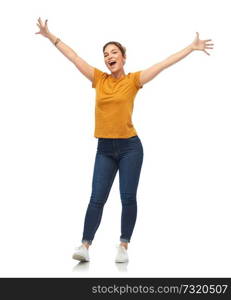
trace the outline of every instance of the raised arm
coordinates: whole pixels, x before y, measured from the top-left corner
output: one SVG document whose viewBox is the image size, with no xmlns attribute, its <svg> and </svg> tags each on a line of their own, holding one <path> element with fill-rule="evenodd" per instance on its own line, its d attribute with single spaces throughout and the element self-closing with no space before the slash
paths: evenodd
<svg viewBox="0 0 231 300">
<path fill-rule="evenodd" d="M 180 51 L 170 56 L 166 59 L 140 72 L 140 82 L 142 85 L 150 81 L 151 80 L 158 74 L 165 69 L 179 61 L 195 50 L 200 50 L 204 51 L 207 55 L 211 55 L 205 50 L 205 48 L 209 49 L 213 49 L 213 47 L 208 47 L 213 45 L 215 44 L 206 44 L 206 42 L 211 41 L 211 39 L 205 40 L 200 40 L 199 38 L 199 34 L 200 33 L 196 32 L 197 35 L 193 42 L 189 45 Z"/>
<path fill-rule="evenodd" d="M 48 30 L 47 23 L 48 20 L 46 20 L 43 26 L 41 19 L 39 17 L 37 26 L 40 28 L 40 32 L 36 32 L 36 34 L 40 34 L 49 39 L 63 55 L 65 55 L 78 69 L 78 70 L 92 82 L 93 80 L 94 72 L 94 68 L 85 61 L 79 56 L 78 56 L 76 52 L 62 41 L 54 35 Z"/>
</svg>

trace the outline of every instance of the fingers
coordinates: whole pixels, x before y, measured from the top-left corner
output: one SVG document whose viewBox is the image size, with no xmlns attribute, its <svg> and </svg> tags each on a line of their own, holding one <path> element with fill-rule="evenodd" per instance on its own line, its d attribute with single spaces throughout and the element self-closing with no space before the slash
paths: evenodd
<svg viewBox="0 0 231 300">
<path fill-rule="evenodd" d="M 44 25 L 43 25 L 40 17 L 37 19 L 38 21 L 39 22 L 35 24 L 39 27 L 40 31 L 35 33 L 35 34 L 39 34 L 44 31 L 44 27 L 46 27 L 46 31 L 47 29 L 48 31 L 47 26 L 48 19 L 46 19 Z"/>
<path fill-rule="evenodd" d="M 208 55 L 211 55 L 204 49 L 203 51 Z"/>
<path fill-rule="evenodd" d="M 37 22 L 36 24 L 39 28 L 41 30 L 45 29 L 44 28 L 45 26 L 47 31 L 47 25 L 48 19 L 46 19 L 44 25 L 43 25 L 40 16 L 38 19 L 39 25 Z"/>
<path fill-rule="evenodd" d="M 38 19 L 39 24 L 42 26 L 43 26 L 40 16 Z M 46 18 L 44 25 L 45 27 L 47 24 L 48 18 L 47 20 Z"/>
<path fill-rule="evenodd" d="M 213 49 L 214 44 L 212 43 L 205 43 L 204 46 L 206 49 Z M 211 46 L 213 47 L 210 47 Z"/>
</svg>

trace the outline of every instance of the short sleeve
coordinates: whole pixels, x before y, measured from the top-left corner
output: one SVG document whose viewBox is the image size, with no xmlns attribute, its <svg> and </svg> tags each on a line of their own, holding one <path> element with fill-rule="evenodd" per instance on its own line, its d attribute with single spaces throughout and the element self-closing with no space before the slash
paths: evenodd
<svg viewBox="0 0 231 300">
<path fill-rule="evenodd" d="M 140 73 L 143 71 L 136 71 L 138 72 L 134 72 L 133 75 L 133 80 L 135 84 L 135 85 L 138 89 L 143 88 L 143 85 L 140 84 Z"/>
<path fill-rule="evenodd" d="M 94 67 L 94 72 L 92 84 L 92 88 L 95 88 L 100 78 L 103 76 L 104 72 L 103 72 L 97 68 Z"/>
</svg>

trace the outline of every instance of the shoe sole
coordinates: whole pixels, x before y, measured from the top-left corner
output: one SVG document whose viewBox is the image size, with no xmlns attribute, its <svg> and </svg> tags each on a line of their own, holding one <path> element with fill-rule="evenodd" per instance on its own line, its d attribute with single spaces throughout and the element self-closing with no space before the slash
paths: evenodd
<svg viewBox="0 0 231 300">
<path fill-rule="evenodd" d="M 116 263 L 121 263 L 128 262 L 128 258 L 127 260 L 115 260 Z"/>
<path fill-rule="evenodd" d="M 83 262 L 87 262 L 90 261 L 83 256 L 78 254 L 73 254 L 72 258 L 76 260 L 83 261 Z"/>
</svg>

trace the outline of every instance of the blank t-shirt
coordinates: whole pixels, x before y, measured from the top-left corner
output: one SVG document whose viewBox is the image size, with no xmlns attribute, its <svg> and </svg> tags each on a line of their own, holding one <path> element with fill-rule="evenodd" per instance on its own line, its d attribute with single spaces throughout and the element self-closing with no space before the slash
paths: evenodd
<svg viewBox="0 0 231 300">
<path fill-rule="evenodd" d="M 143 87 L 139 81 L 141 71 L 129 73 L 118 78 L 114 78 L 112 75 L 102 71 L 97 68 L 94 68 L 94 78 L 91 87 L 96 89 L 95 118 L 95 129 L 94 136 L 97 138 L 128 138 L 137 135 L 137 132 L 134 127 L 132 121 L 132 116 L 134 101 L 136 95 L 139 89 Z"/>
</svg>

